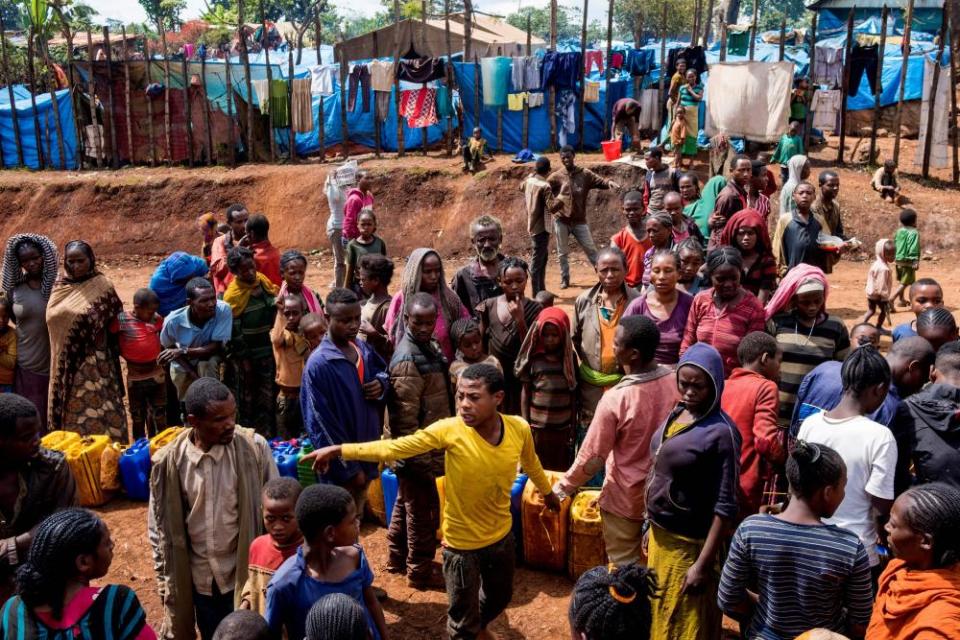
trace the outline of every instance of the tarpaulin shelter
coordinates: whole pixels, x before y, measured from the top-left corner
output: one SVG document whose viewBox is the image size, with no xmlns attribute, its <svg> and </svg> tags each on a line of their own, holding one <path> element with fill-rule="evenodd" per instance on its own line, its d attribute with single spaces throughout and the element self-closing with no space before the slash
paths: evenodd
<svg viewBox="0 0 960 640">
<path fill-rule="evenodd" d="M 19 125 L 24 164 L 31 169 L 60 168 L 62 163 L 52 99 L 49 93 L 37 94 L 35 98 L 41 148 L 38 153 L 34 113 L 29 91 L 23 87 L 15 87 L 14 102 L 11 106 L 6 86 L 0 92 L 0 145 L 3 151 L 4 167 L 15 168 L 18 160 L 13 120 L 16 116 Z M 76 169 L 78 165 L 78 145 L 74 120 L 72 99 L 69 90 L 61 90 L 55 94 L 63 138 L 65 166 L 69 169 Z M 41 164 L 41 154 L 44 160 Z"/>
<path fill-rule="evenodd" d="M 845 31 L 850 8 L 855 7 L 854 18 L 854 28 L 859 31 L 866 25 L 874 25 L 879 30 L 881 12 L 884 5 L 889 7 L 889 19 L 893 32 L 898 35 L 903 33 L 906 10 L 906 3 L 893 3 L 888 0 L 819 0 L 807 5 L 807 9 L 818 13 L 818 35 L 838 34 Z M 936 34 L 940 29 L 943 17 L 944 0 L 914 0 L 912 30 L 914 34 L 921 33 Z"/>
</svg>

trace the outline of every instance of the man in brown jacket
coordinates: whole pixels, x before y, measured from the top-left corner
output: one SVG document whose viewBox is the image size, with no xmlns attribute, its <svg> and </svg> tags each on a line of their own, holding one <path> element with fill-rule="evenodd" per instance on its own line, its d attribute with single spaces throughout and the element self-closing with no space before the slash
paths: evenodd
<svg viewBox="0 0 960 640">
<path fill-rule="evenodd" d="M 406 332 L 397 345 L 389 367 L 391 390 L 388 399 L 389 423 L 389 438 L 397 438 L 411 434 L 441 419 L 453 416 L 454 411 L 448 366 L 439 347 L 432 339 L 438 313 L 436 302 L 430 294 L 419 292 L 407 301 L 404 313 Z M 434 572 L 433 561 L 437 545 L 436 532 L 439 526 L 439 500 L 436 487 L 436 477 L 444 475 L 444 451 L 432 452 L 396 462 L 395 467 L 399 488 L 388 531 L 389 555 L 389 571 L 397 573 L 407 573 L 409 585 L 419 590 L 442 585 L 442 579 Z"/>
</svg>

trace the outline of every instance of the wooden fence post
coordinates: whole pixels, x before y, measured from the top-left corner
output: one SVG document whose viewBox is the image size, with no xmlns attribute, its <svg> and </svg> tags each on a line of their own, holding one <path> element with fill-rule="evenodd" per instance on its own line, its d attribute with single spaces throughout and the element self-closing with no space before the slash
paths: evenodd
<svg viewBox="0 0 960 640">
<path fill-rule="evenodd" d="M 953 168 L 952 179 L 955 184 L 960 182 L 960 151 L 958 151 L 957 110 L 956 92 L 955 89 L 957 85 L 956 66 L 953 50 L 951 47 L 950 72 L 950 85 L 952 89 L 950 92 L 951 106 L 950 124 L 952 155 L 952 166 Z M 950 43 L 954 42 L 955 23 L 956 15 L 952 9 L 952 4 L 947 3 L 944 9 L 949 11 L 949 25 Z"/>
<path fill-rule="evenodd" d="M 608 10 L 607 33 L 606 62 L 608 67 L 607 72 L 605 99 L 603 106 L 603 128 L 601 132 L 601 140 L 605 140 L 610 133 L 612 126 L 610 119 L 612 108 L 612 104 L 610 100 L 610 78 L 612 74 L 609 66 L 612 55 L 612 39 L 614 0 L 609 0 Z"/>
<path fill-rule="evenodd" d="M 146 95 L 146 102 L 148 118 L 148 131 L 149 141 L 150 163 L 153 168 L 157 165 L 158 159 L 156 151 L 154 122 L 153 101 L 149 95 Z M 152 65 L 149 44 L 145 37 L 145 81 L 148 88 L 152 82 L 152 74 L 151 69 Z"/>
<path fill-rule="evenodd" d="M 889 15 L 889 9 L 885 3 L 882 8 L 880 44 L 879 46 L 877 68 L 875 76 L 875 85 L 874 102 L 868 161 L 868 165 L 873 165 L 876 161 L 876 150 L 877 130 L 879 126 L 880 110 L 880 101 L 882 90 L 882 73 L 887 27 Z"/>
<path fill-rule="evenodd" d="M 52 72 L 52 67 L 47 48 L 48 46 L 46 42 L 41 42 L 39 37 L 36 44 L 41 50 L 46 70 L 45 78 L 47 79 L 49 86 L 49 92 L 51 100 L 51 107 L 55 121 L 55 128 L 58 138 L 57 142 L 59 157 L 59 167 L 62 171 L 66 169 L 65 144 L 63 137 L 63 129 L 60 117 L 59 105 L 56 96 L 56 90 Z M 2 161 L 0 161 L 0 168 L 2 168 Z M 0 37 L 2 37 L 2 32 L 0 32 Z M 50 159 L 52 165 L 52 156 Z"/>
<path fill-rule="evenodd" d="M 129 57 L 125 27 L 121 26 L 123 64 L 124 72 L 124 79 L 126 132 L 126 136 L 128 148 L 129 159 L 131 166 L 136 165 L 132 128 L 131 82 L 130 76 Z"/>
<path fill-rule="evenodd" d="M 273 79 L 272 68 L 270 61 L 269 42 L 267 31 L 266 20 L 264 16 L 264 10 L 263 1 L 260 0 L 260 13 L 263 37 L 261 44 L 261 50 L 264 54 L 264 58 L 266 70 L 268 111 L 267 124 L 267 130 L 269 138 L 270 158 L 271 162 L 276 162 L 277 158 L 276 138 L 273 123 L 273 119 L 274 115 L 269 105 Z M 262 123 L 264 113 L 263 104 L 260 104 L 261 121 Z"/>
<path fill-rule="evenodd" d="M 579 97 L 579 112 L 577 132 L 579 136 L 579 150 L 583 152 L 585 144 L 584 126 L 585 120 L 585 106 L 586 72 L 586 67 L 585 63 L 587 52 L 587 43 L 586 39 L 588 16 L 588 0 L 583 0 L 584 4 L 583 11 L 583 18 L 581 36 L 581 50 L 583 54 L 583 58 L 579 72 L 581 80 L 581 89 Z"/>
<path fill-rule="evenodd" d="M 818 14 L 813 11 L 811 26 L 811 42 L 809 58 L 809 68 L 811 71 L 811 78 L 815 69 L 816 59 L 817 26 L 818 22 Z M 808 153 L 810 148 L 810 140 L 812 121 L 812 113 L 809 107 L 809 102 L 812 102 L 812 92 L 808 97 L 808 107 L 806 111 L 804 131 L 803 149 Z"/>
<path fill-rule="evenodd" d="M 401 111 L 401 97 L 399 81 L 400 29 L 400 5 L 399 0 L 394 0 L 394 76 L 395 80 L 394 85 L 395 99 L 397 115 L 397 157 L 404 157 L 405 153 L 405 146 L 403 122 L 403 117 Z"/>
<path fill-rule="evenodd" d="M 721 63 L 726 61 L 727 53 L 728 26 L 725 19 L 720 23 L 720 38 L 721 40 L 720 45 L 719 60 Z"/>
<path fill-rule="evenodd" d="M 749 61 L 753 61 L 755 56 L 755 42 L 758 30 L 757 26 L 758 20 L 758 0 L 753 0 L 749 48 Z M 816 13 L 814 12 L 813 20 L 816 20 Z"/>
<path fill-rule="evenodd" d="M 193 132 L 192 109 L 192 104 L 190 88 L 190 79 L 186 55 L 185 53 L 182 62 L 182 68 L 185 114 L 186 121 L 185 123 L 188 148 L 188 166 L 192 168 L 194 159 L 195 149 L 195 144 Z"/>
<path fill-rule="evenodd" d="M 346 51 L 343 46 L 344 38 L 342 30 L 340 36 L 341 41 L 340 82 L 341 106 L 341 132 L 343 143 L 343 157 L 345 161 L 349 156 L 349 135 L 347 117 L 347 108 L 348 104 L 347 95 L 347 83 L 346 85 L 348 71 Z"/>
<path fill-rule="evenodd" d="M 87 36 L 89 73 L 88 78 L 89 106 L 91 121 L 94 131 L 94 143 L 97 168 L 102 168 L 103 164 L 103 149 L 96 109 L 96 97 L 94 71 L 94 59 L 92 37 L 90 30 L 85 31 Z"/>
<path fill-rule="evenodd" d="M 319 140 L 319 150 L 321 163 L 325 160 L 325 129 L 324 98 L 326 97 L 321 95 L 318 100 Z M 315 44 L 317 60 L 317 66 L 322 65 L 321 45 L 322 43 L 322 29 L 320 15 L 315 16 Z"/>
<path fill-rule="evenodd" d="M 247 158 L 250 163 L 256 161 L 256 154 L 254 148 L 254 141 L 253 134 L 255 122 L 252 103 L 253 101 L 253 92 L 248 49 L 246 40 L 244 16 L 244 0 L 238 0 L 238 35 L 240 43 L 241 60 L 244 68 L 245 83 L 245 87 L 247 94 L 247 137 L 246 142 Z"/>
<path fill-rule="evenodd" d="M 837 162 L 842 165 L 844 161 L 843 157 L 845 148 L 847 117 L 847 97 L 850 81 L 851 63 L 850 59 L 851 55 L 853 40 L 853 29 L 856 6 L 852 6 L 849 11 L 848 17 L 844 60 L 840 119 L 840 133 Z"/>
<path fill-rule="evenodd" d="M 206 160 L 209 165 L 215 164 L 212 135 L 210 106 L 206 86 L 206 54 L 201 59 L 201 88 L 203 103 L 203 112 L 205 136 L 205 150 Z"/>
<path fill-rule="evenodd" d="M 381 158 L 381 146 L 382 128 L 380 119 L 377 112 L 377 94 L 371 88 L 373 101 L 374 123 L 374 142 L 375 158 Z M 378 33 L 374 30 L 371 34 L 373 39 L 373 56 L 374 60 L 379 60 L 380 54 Z"/>
<path fill-rule="evenodd" d="M 293 125 L 293 98 L 292 89 L 294 78 L 294 68 L 292 48 L 288 46 L 288 117 L 290 126 L 289 129 L 289 159 L 292 163 L 296 163 L 297 159 L 296 144 L 296 137 Z"/>
<path fill-rule="evenodd" d="M 36 43 L 39 39 L 32 28 L 29 29 L 29 35 L 27 55 L 28 59 L 28 82 L 30 86 L 30 96 L 32 115 L 34 124 L 35 142 L 37 149 L 38 162 L 40 170 L 46 168 L 46 157 L 50 154 L 44 154 L 39 116 L 39 112 L 37 107 L 35 90 L 36 84 L 35 61 L 35 53 Z"/>
<path fill-rule="evenodd" d="M 785 12 L 781 20 L 780 33 L 780 38 L 778 56 L 778 61 L 783 61 L 785 57 L 785 48 L 786 26 L 786 15 Z"/>
<path fill-rule="evenodd" d="M 454 72 L 452 56 L 452 41 L 450 27 L 450 5 L 449 0 L 444 0 L 445 24 L 445 38 L 447 58 L 446 71 L 445 78 L 447 86 L 447 104 L 445 105 L 447 110 L 446 127 L 446 153 L 447 157 L 452 157 L 453 148 L 452 135 L 453 131 L 452 124 L 453 117 L 452 96 Z M 530 19 L 528 14 L 527 24 L 528 26 L 528 42 L 529 40 L 529 29 Z"/>
<path fill-rule="evenodd" d="M 227 106 L 227 116 L 230 123 L 232 147 L 229 156 L 229 161 L 232 166 L 236 166 L 236 152 L 241 140 L 241 127 L 239 121 L 234 122 L 234 114 L 233 87 L 231 66 L 229 52 L 225 57 L 226 90 Z"/>
<path fill-rule="evenodd" d="M 425 55 L 426 38 L 427 0 L 421 0 L 421 48 L 420 55 Z M 428 127 L 421 127 L 422 156 L 427 156 L 428 136 Z M 426 86 L 424 83 L 424 89 Z"/>
<path fill-rule="evenodd" d="M 103 37 L 103 49 L 106 57 L 109 92 L 107 98 L 107 109 L 108 107 L 107 119 L 109 130 L 109 146 L 111 154 L 111 165 L 113 169 L 119 169 L 119 147 L 116 136 L 116 125 L 114 115 L 115 111 L 112 62 L 112 49 L 110 41 L 109 27 L 104 26 L 102 31 Z"/>
<path fill-rule="evenodd" d="M 936 56 L 931 83 L 925 137 L 922 160 L 922 178 L 929 178 L 929 166 L 932 147 L 936 99 L 939 82 L 941 62 L 943 56 L 947 31 L 947 10 L 944 9 L 940 34 L 940 40 Z M 955 92 L 957 87 L 950 87 Z M 926 55 L 924 55 L 924 65 L 926 61 Z"/>
<path fill-rule="evenodd" d="M 666 41 L 667 33 L 666 27 L 668 7 L 666 1 L 664 0 L 662 8 L 661 42 L 660 59 L 660 68 L 658 82 L 658 110 L 660 117 L 655 123 L 654 129 L 659 131 L 666 119 L 666 105 L 663 99 L 665 96 L 664 85 L 665 77 L 670 71 L 667 67 Z M 709 29 L 709 14 L 708 16 L 707 29 Z M 713 0 L 710 0 L 710 6 L 712 7 Z"/>
<path fill-rule="evenodd" d="M 900 76 L 900 82 L 898 94 L 898 100 L 895 118 L 895 136 L 893 156 L 893 162 L 898 163 L 899 159 L 903 105 L 906 80 L 909 60 L 911 31 L 914 5 L 914 0 L 908 0 L 907 13 L 905 23 L 901 49 L 902 57 L 902 62 Z"/>
</svg>

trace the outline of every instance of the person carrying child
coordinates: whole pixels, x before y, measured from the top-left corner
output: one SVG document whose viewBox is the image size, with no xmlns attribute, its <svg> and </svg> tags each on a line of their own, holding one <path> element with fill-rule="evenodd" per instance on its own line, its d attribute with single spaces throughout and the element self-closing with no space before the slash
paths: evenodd
<svg viewBox="0 0 960 640">
<path fill-rule="evenodd" d="M 542 310 L 530 328 L 523 342 L 515 367 L 515 377 L 523 386 L 521 398 L 521 414 L 532 428 L 535 450 L 545 470 L 562 471 L 569 466 L 577 415 L 576 396 L 576 358 L 570 336 L 571 330 L 569 316 L 557 306 Z"/>
<path fill-rule="evenodd" d="M 502 367 L 499 361 L 495 356 L 487 354 L 484 350 L 483 337 L 479 323 L 474 318 L 463 318 L 454 322 L 450 330 L 450 337 L 457 356 L 450 364 L 449 370 L 452 384 L 456 388 L 460 375 L 465 369 L 474 364 L 489 364 L 502 372 Z"/>
<path fill-rule="evenodd" d="M 17 337 L 16 332 L 10 321 L 12 314 L 12 300 L 4 294 L 0 292 L 0 393 L 13 393 L 17 360 Z"/>
<path fill-rule="evenodd" d="M 384 326 L 387 314 L 392 298 L 388 290 L 394 271 L 394 264 L 386 255 L 376 254 L 367 254 L 360 257 L 357 280 L 364 299 L 361 309 L 361 324 L 359 336 L 370 344 L 385 362 L 389 362 L 393 352 L 393 345 Z"/>
<path fill-rule="evenodd" d="M 277 298 L 278 313 L 270 335 L 276 368 L 276 382 L 278 389 L 276 401 L 276 413 L 277 435 L 284 440 L 299 437 L 303 430 L 304 426 L 300 402 L 300 391 L 303 371 L 306 361 L 313 349 L 319 345 L 326 331 L 326 319 L 320 314 L 306 313 L 300 298 L 292 294 Z"/>
<path fill-rule="evenodd" d="M 349 492 L 335 485 L 315 484 L 303 490 L 296 503 L 296 521 L 303 538 L 302 544 L 275 572 L 267 588 L 265 618 L 275 638 L 285 631 L 288 639 L 304 638 L 307 618 L 313 603 L 330 593 L 343 593 L 363 606 L 366 616 L 366 626 L 371 640 L 387 640 L 388 635 L 382 609 L 372 586 L 374 576 L 362 546 L 358 543 L 360 514 L 355 501 Z"/>
<path fill-rule="evenodd" d="M 880 238 L 875 245 L 875 259 L 868 271 L 866 282 L 865 291 L 867 297 L 868 311 L 860 318 L 860 323 L 868 323 L 872 318 L 875 312 L 879 313 L 876 325 L 877 329 L 883 332 L 883 323 L 893 317 L 890 305 L 891 294 L 893 287 L 893 275 L 889 265 L 895 260 L 895 245 L 889 238 Z"/>
<path fill-rule="evenodd" d="M 240 596 L 240 609 L 252 611 L 262 616 L 266 613 L 266 597 L 268 584 L 279 567 L 290 557 L 295 554 L 303 539 L 296 522 L 295 507 L 302 490 L 300 483 L 295 478 L 279 477 L 270 480 L 263 486 L 261 498 L 263 528 L 268 532 L 254 539 L 249 547 L 248 577 Z"/>
<path fill-rule="evenodd" d="M 896 203 L 901 199 L 897 163 L 893 160 L 886 160 L 881 167 L 877 169 L 873 175 L 871 182 L 871 186 L 885 202 Z"/>
<path fill-rule="evenodd" d="M 127 398 L 131 417 L 133 438 L 152 437 L 165 429 L 167 425 L 166 415 L 167 395 L 165 369 L 158 364 L 158 358 L 162 350 L 160 336 L 163 326 L 163 320 L 157 312 L 159 301 L 157 296 L 150 288 L 141 288 L 133 295 L 134 312 L 121 311 L 111 324 L 108 330 L 118 335 L 120 354 L 127 364 Z"/>
<path fill-rule="evenodd" d="M 916 272 L 919 268 L 920 252 L 920 239 L 917 227 L 917 212 L 912 209 L 902 209 L 899 216 L 900 226 L 894 235 L 896 274 L 899 285 L 891 297 L 891 303 L 896 300 L 899 306 L 910 306 L 904 296 L 904 291 L 916 281 Z"/>
<path fill-rule="evenodd" d="M 345 250 L 346 272 L 344 283 L 344 287 L 352 289 L 358 293 L 362 291 L 358 283 L 358 273 L 359 261 L 362 256 L 369 254 L 378 254 L 387 255 L 387 250 L 385 242 L 379 236 L 375 235 L 377 230 L 377 217 L 371 208 L 364 208 L 359 213 L 357 223 L 359 235 L 348 243 Z"/>
<path fill-rule="evenodd" d="M 287 250 L 280 256 L 280 267 L 283 280 L 277 297 L 295 296 L 301 300 L 305 313 L 323 314 L 323 304 L 318 294 L 305 284 L 305 280 L 308 263 L 307 258 L 299 250 Z"/>
<path fill-rule="evenodd" d="M 389 420 L 387 431 L 391 438 L 398 438 L 415 433 L 427 426 L 454 414 L 453 395 L 447 362 L 432 339 L 438 313 L 437 303 L 429 293 L 417 292 L 405 305 L 405 336 L 396 346 L 389 368 L 391 386 L 387 401 Z M 396 462 L 394 468 L 399 484 L 398 495 L 388 527 L 389 571 L 406 575 L 410 586 L 419 590 L 439 585 L 433 571 L 433 560 L 437 545 L 436 532 L 439 527 L 440 504 L 436 486 L 436 478 L 444 475 L 444 460 L 441 452 L 435 451 Z"/>
</svg>

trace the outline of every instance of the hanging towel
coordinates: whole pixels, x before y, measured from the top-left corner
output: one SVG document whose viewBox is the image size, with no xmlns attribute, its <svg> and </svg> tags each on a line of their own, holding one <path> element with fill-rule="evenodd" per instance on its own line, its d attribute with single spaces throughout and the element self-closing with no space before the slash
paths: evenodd
<svg viewBox="0 0 960 640">
<path fill-rule="evenodd" d="M 920 115 L 919 137 L 916 148 L 915 165 L 922 165 L 924 150 L 926 142 L 930 101 L 934 99 L 933 123 L 930 158 L 930 166 L 934 168 L 943 168 L 948 166 L 948 151 L 950 143 L 950 120 L 948 116 L 950 109 L 949 94 L 950 96 L 949 67 L 941 67 L 936 96 L 932 96 L 932 78 L 935 67 L 930 55 L 925 55 L 922 100 Z"/>
<path fill-rule="evenodd" d="M 285 128 L 290 127 L 288 109 L 289 104 L 288 89 L 288 81 L 284 79 L 275 79 L 271 81 L 269 98 L 271 122 L 274 128 Z"/>
<path fill-rule="evenodd" d="M 659 128 L 659 116 L 658 93 L 658 89 L 643 89 L 640 99 L 641 109 L 640 119 L 638 123 L 638 128 L 642 130 L 653 129 Z"/>
<path fill-rule="evenodd" d="M 262 116 L 269 114 L 269 108 L 270 104 L 269 97 L 269 86 L 267 80 L 263 79 L 264 80 L 252 80 L 251 84 L 257 99 Z"/>
<path fill-rule="evenodd" d="M 420 128 L 438 124 L 436 105 L 436 90 L 423 88 L 417 90 L 401 91 L 401 115 L 407 118 L 407 125 L 411 128 Z"/>
<path fill-rule="evenodd" d="M 453 116 L 450 92 L 449 88 L 445 85 L 439 85 L 436 90 L 436 97 L 438 118 L 443 119 Z"/>
<path fill-rule="evenodd" d="M 328 96 L 333 95 L 333 90 L 336 74 L 338 69 L 338 65 L 316 65 L 309 68 L 311 76 L 311 93 L 314 95 Z"/>
<path fill-rule="evenodd" d="M 313 113 L 311 87 L 312 81 L 310 78 L 292 79 L 293 120 L 291 125 L 295 132 L 300 133 L 307 133 L 313 131 Z"/>
<path fill-rule="evenodd" d="M 529 93 L 527 100 L 528 107 L 532 109 L 533 108 L 542 106 L 544 103 L 544 94 L 541 92 L 537 92 L 533 93 Z"/>
<path fill-rule="evenodd" d="M 555 113 L 557 120 L 557 126 L 559 142 L 563 146 L 567 145 L 567 136 L 574 133 L 576 129 L 576 112 L 575 108 L 577 101 L 575 92 L 571 90 L 566 90 L 560 92 L 557 96 L 555 106 Z"/>
<path fill-rule="evenodd" d="M 784 61 L 775 63 L 759 62 L 737 62 L 711 64 L 710 69 L 710 80 L 707 84 L 704 97 L 707 113 L 705 129 L 707 136 L 712 137 L 722 131 L 730 138 L 746 138 L 759 142 L 775 142 L 779 140 L 789 116 L 791 91 L 794 67 L 793 63 Z"/>
<path fill-rule="evenodd" d="M 390 92 L 394 85 L 395 76 L 394 71 L 394 63 L 385 61 L 375 60 L 368 64 L 370 75 L 370 86 L 375 91 L 386 92 Z"/>
<path fill-rule="evenodd" d="M 509 111 L 522 111 L 524 102 L 527 95 L 526 93 L 513 93 L 508 95 L 507 107 Z"/>
<path fill-rule="evenodd" d="M 480 59 L 482 85 L 483 103 L 485 107 L 503 107 L 507 105 L 508 84 L 511 67 L 511 59 L 506 57 L 490 57 Z"/>
<path fill-rule="evenodd" d="M 584 99 L 585 103 L 596 103 L 600 101 L 599 93 L 600 93 L 600 82 L 585 81 L 584 86 Z"/>
</svg>

